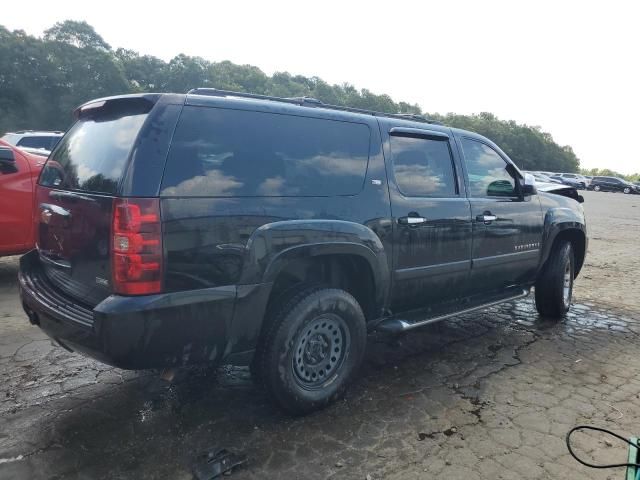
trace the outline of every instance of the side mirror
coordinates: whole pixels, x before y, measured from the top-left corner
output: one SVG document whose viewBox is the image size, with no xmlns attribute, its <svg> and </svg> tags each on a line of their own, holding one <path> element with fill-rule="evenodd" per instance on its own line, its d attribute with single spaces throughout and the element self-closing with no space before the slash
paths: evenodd
<svg viewBox="0 0 640 480">
<path fill-rule="evenodd" d="M 13 150 L 7 147 L 0 147 L 0 170 L 4 173 L 12 173 L 16 171 L 15 162 L 15 158 Z"/>
<path fill-rule="evenodd" d="M 537 194 L 536 182 L 534 176 L 528 173 L 525 173 L 521 185 L 521 190 L 522 196 L 529 196 Z"/>
<path fill-rule="evenodd" d="M 516 195 L 512 182 L 505 180 L 495 180 L 488 185 L 487 190 L 487 195 L 491 197 L 508 197 Z"/>
</svg>

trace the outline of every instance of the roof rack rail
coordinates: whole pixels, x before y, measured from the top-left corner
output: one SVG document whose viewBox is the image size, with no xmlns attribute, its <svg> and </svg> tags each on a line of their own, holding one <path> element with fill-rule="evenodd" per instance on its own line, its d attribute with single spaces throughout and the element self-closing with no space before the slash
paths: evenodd
<svg viewBox="0 0 640 480">
<path fill-rule="evenodd" d="M 216 89 L 214 88 L 195 88 L 188 91 L 187 94 L 203 95 L 207 96 L 232 97 L 246 98 L 273 101 L 303 106 L 324 108 L 334 110 L 384 117 L 397 118 L 407 120 L 412 120 L 431 124 L 442 125 L 441 122 L 429 119 L 421 115 L 408 113 L 399 113 L 393 114 L 358 108 L 328 104 L 312 97 L 291 97 L 287 98 L 257 94 Z"/>
</svg>

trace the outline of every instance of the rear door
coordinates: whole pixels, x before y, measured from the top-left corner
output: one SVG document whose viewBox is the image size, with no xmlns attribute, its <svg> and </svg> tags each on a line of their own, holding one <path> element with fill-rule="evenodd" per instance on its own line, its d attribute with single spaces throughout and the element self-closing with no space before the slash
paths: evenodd
<svg viewBox="0 0 640 480">
<path fill-rule="evenodd" d="M 618 188 L 617 187 L 615 180 L 611 177 L 601 177 L 601 188 L 604 190 L 610 191 L 614 191 Z"/>
<path fill-rule="evenodd" d="M 479 138 L 458 136 L 459 144 L 463 153 L 473 225 L 473 238 L 471 284 L 470 294 L 486 296 L 493 294 L 500 296 L 534 281 L 540 256 L 541 242 L 543 227 L 543 217 L 538 195 L 523 197 L 519 194 L 519 176 L 517 171 L 495 147 Z"/>
<path fill-rule="evenodd" d="M 131 150 L 152 105 L 140 99 L 125 99 L 121 101 L 104 102 L 83 115 L 62 139 L 50 156 L 41 173 L 36 195 L 37 246 L 46 274 L 54 284 L 80 301 L 90 305 L 96 304 L 111 293 L 110 240 L 113 200 L 118 193 L 119 187 Z"/>
<path fill-rule="evenodd" d="M 623 191 L 625 186 L 625 184 L 619 179 L 614 177 L 610 179 L 611 185 L 612 190 L 617 191 Z"/>
<path fill-rule="evenodd" d="M 394 313 L 415 309 L 427 308 L 436 311 L 445 304 L 463 295 L 468 279 L 471 262 L 471 220 L 469 203 L 465 196 L 454 158 L 454 148 L 448 129 L 407 128 L 381 122 L 383 132 L 393 220 L 394 270 L 392 293 L 392 309 Z"/>
</svg>

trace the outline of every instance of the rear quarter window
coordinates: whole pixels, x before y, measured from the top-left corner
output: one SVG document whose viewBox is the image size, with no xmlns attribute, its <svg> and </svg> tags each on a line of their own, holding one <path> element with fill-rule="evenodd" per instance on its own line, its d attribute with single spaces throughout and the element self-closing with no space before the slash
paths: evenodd
<svg viewBox="0 0 640 480">
<path fill-rule="evenodd" d="M 368 161 L 370 137 L 369 127 L 364 124 L 272 113 L 216 108 L 185 106 L 173 138 L 162 183 L 162 196 L 212 196 L 216 197 L 257 196 L 273 197 L 284 196 L 317 196 L 354 195 L 362 190 Z"/>
</svg>

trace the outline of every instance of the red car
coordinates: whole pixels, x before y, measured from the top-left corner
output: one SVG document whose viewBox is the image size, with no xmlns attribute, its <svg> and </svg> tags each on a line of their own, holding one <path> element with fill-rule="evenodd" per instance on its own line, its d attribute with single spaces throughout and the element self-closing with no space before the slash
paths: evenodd
<svg viewBox="0 0 640 480">
<path fill-rule="evenodd" d="M 35 236 L 33 217 L 34 199 L 34 191 L 40 171 L 46 160 L 44 157 L 28 153 L 0 140 L 0 196 L 3 206 L 0 210 L 0 256 L 22 254 L 34 248 Z"/>
</svg>

